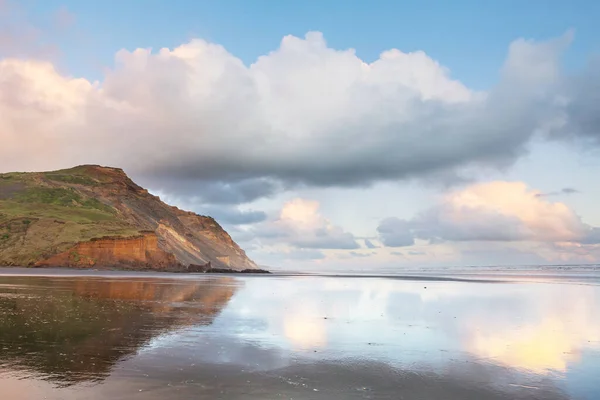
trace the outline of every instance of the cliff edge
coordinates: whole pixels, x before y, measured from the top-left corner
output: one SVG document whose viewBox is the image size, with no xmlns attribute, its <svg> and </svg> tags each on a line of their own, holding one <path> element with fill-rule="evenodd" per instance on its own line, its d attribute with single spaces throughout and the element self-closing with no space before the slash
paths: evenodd
<svg viewBox="0 0 600 400">
<path fill-rule="evenodd" d="M 210 265 L 216 268 L 228 268 L 236 270 L 257 269 L 256 265 L 213 218 L 181 210 L 166 204 L 132 181 L 122 169 L 90 165 L 84 165 L 69 169 L 49 172 L 0 174 L 0 265 L 13 266 L 143 269 L 186 271 L 190 265 Z"/>
</svg>

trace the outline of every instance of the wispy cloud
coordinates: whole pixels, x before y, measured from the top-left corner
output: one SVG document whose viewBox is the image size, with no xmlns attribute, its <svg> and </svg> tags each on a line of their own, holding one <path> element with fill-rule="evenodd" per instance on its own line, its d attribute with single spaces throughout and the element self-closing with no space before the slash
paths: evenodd
<svg viewBox="0 0 600 400">
<path fill-rule="evenodd" d="M 536 193 L 535 196 L 538 197 L 546 197 L 562 195 L 568 195 L 582 193 L 578 190 L 573 188 L 568 187 L 560 190 L 546 193 Z"/>
</svg>

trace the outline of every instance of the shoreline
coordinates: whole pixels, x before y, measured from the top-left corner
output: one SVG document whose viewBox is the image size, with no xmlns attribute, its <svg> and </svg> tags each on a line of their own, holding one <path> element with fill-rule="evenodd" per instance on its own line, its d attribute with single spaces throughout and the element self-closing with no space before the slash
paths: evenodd
<svg viewBox="0 0 600 400">
<path fill-rule="evenodd" d="M 75 277 L 139 278 L 148 278 L 187 279 L 208 276 L 254 277 L 261 276 L 279 278 L 283 277 L 341 279 L 380 279 L 406 281 L 499 284 L 539 283 L 544 284 L 569 283 L 583 285 L 600 285 L 600 269 L 595 269 L 591 271 L 569 271 L 564 269 L 553 271 L 542 270 L 533 272 L 529 270 L 515 271 L 488 271 L 481 269 L 469 271 L 462 270 L 454 272 L 447 270 L 440 270 L 400 271 L 394 274 L 387 271 L 366 273 L 362 272 L 350 272 L 338 273 L 309 271 L 305 272 L 279 270 L 264 272 L 245 272 L 229 270 L 225 272 L 212 271 L 202 272 L 183 272 L 148 270 L 105 269 L 84 269 L 63 267 L 43 268 L 7 266 L 0 266 L 0 277 L 4 276 Z"/>
</svg>

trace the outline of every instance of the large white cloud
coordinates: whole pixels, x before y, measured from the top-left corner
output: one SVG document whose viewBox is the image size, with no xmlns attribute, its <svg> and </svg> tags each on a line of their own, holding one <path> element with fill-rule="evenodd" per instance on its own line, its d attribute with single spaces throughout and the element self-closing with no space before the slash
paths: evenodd
<svg viewBox="0 0 600 400">
<path fill-rule="evenodd" d="M 183 194 L 192 191 L 202 196 L 202 188 L 208 187 L 206 202 L 246 202 L 299 183 L 314 185 L 364 185 L 380 180 L 439 174 L 469 164 L 496 166 L 514 160 L 534 133 L 555 133 L 567 126 L 576 133 L 578 125 L 568 119 L 584 107 L 587 115 L 597 104 L 589 101 L 570 85 L 565 88 L 558 66 L 559 56 L 570 40 L 570 35 L 542 43 L 519 40 L 511 44 L 499 83 L 487 93 L 476 93 L 450 77 L 448 70 L 422 52 L 406 53 L 393 49 L 382 53 L 378 60 L 366 64 L 351 50 L 336 50 L 328 47 L 320 32 L 309 32 L 305 38 L 286 36 L 277 50 L 260 57 L 249 67 L 221 46 L 195 39 L 174 49 L 118 51 L 115 64 L 98 83 L 62 75 L 51 63 L 14 58 L 0 60 L 0 170 L 50 169 L 84 163 L 119 165 L 155 188 Z"/>
</svg>

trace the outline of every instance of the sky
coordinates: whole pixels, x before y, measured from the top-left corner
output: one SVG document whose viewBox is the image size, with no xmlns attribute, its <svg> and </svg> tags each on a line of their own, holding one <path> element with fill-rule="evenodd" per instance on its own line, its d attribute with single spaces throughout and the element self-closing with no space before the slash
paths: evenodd
<svg viewBox="0 0 600 400">
<path fill-rule="evenodd" d="M 50 170 L 81 164 L 97 164 L 121 167 L 136 181 L 171 204 L 216 218 L 257 264 L 295 270 L 396 270 L 418 267 L 597 263 L 600 257 L 600 185 L 600 25 L 600 4 L 590 1 L 418 1 L 177 1 L 139 0 L 90 2 L 49 0 L 0 0 L 0 172 Z"/>
</svg>

